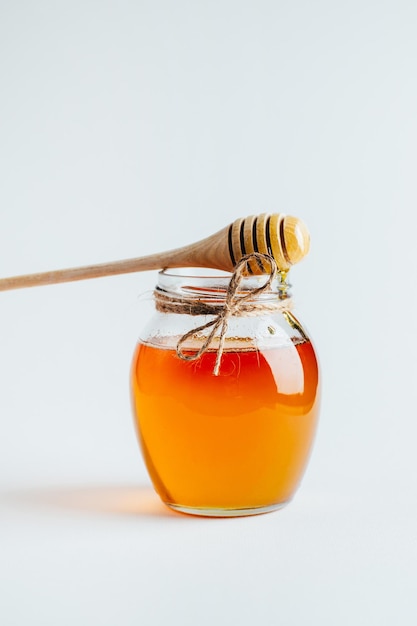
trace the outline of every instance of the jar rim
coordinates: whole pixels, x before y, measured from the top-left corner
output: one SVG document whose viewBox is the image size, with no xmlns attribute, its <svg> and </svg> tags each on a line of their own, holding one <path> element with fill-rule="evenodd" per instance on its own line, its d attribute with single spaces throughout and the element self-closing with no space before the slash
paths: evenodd
<svg viewBox="0 0 417 626">
<path fill-rule="evenodd" d="M 157 275 L 163 275 L 169 277 L 194 278 L 205 278 L 209 279 L 226 278 L 230 278 L 233 273 L 211 268 L 187 267 L 179 267 L 177 268 L 166 268 L 159 271 Z"/>
</svg>

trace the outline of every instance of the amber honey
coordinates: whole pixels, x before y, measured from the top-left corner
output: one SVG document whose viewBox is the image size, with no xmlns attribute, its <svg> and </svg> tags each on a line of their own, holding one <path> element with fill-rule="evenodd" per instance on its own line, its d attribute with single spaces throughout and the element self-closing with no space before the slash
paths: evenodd
<svg viewBox="0 0 417 626">
<path fill-rule="evenodd" d="M 227 348 L 223 351 L 219 376 L 212 375 L 217 352 L 209 350 L 194 362 L 181 360 L 173 349 L 140 343 L 135 353 L 132 370 L 132 384 L 135 419 L 144 458 L 155 489 L 165 503 L 180 510 L 215 515 L 217 511 L 260 512 L 277 508 L 290 500 L 299 483 L 307 463 L 315 430 L 318 410 L 318 366 L 313 346 L 309 340 L 294 342 L 289 340 L 284 346 L 268 347 L 263 350 Z"/>
</svg>

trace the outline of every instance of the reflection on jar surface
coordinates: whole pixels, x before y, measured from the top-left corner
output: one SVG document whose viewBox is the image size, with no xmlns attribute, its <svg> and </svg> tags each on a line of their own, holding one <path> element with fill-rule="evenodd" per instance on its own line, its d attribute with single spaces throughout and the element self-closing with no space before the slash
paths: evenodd
<svg viewBox="0 0 417 626">
<path fill-rule="evenodd" d="M 169 331 L 164 334 L 164 326 L 170 327 L 172 318 L 190 318 L 186 315 L 158 314 L 153 327 L 157 329 L 139 342 L 134 356 L 132 370 L 132 393 L 136 426 L 145 462 L 153 484 L 163 502 L 177 510 L 201 515 L 228 516 L 261 513 L 279 508 L 291 499 L 302 477 L 309 457 L 318 415 L 319 379 L 318 365 L 312 344 L 296 318 L 280 312 L 244 320 L 245 333 L 239 320 L 231 324 L 222 354 L 219 376 L 212 375 L 218 350 L 211 348 L 194 361 L 181 360 L 175 350 L 178 336 Z M 190 344 L 187 348 L 190 352 L 196 348 Z"/>
</svg>

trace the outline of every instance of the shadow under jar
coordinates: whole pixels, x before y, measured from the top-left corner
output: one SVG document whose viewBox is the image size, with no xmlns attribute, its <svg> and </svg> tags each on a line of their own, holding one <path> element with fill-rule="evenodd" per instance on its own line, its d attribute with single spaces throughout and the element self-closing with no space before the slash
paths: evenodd
<svg viewBox="0 0 417 626">
<path fill-rule="evenodd" d="M 217 315 L 195 314 L 200 303 L 219 308 L 225 305 L 230 276 L 186 276 L 171 270 L 160 272 L 155 294 L 156 312 L 140 338 L 133 359 L 131 382 L 135 423 L 144 459 L 155 489 L 164 503 L 177 511 L 197 515 L 226 517 L 263 513 L 279 509 L 292 499 L 306 468 L 317 424 L 319 397 L 319 370 L 313 344 L 290 307 L 289 286 L 279 273 L 270 290 L 249 298 L 250 314 L 247 309 L 229 318 L 217 376 L 214 371 L 219 347 L 218 334 L 203 354 L 194 360 L 185 360 L 177 354 L 178 343 L 185 334 L 215 319 Z M 180 347 L 184 357 L 190 357 L 198 351 L 212 328 L 190 334 Z M 267 276 L 244 277 L 236 297 L 244 296 L 264 283 Z"/>
</svg>

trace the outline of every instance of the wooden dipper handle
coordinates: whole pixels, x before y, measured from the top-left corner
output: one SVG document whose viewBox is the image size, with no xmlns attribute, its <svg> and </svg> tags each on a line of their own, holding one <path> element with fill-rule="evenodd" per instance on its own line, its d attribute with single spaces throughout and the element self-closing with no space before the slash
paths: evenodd
<svg viewBox="0 0 417 626">
<path fill-rule="evenodd" d="M 246 254 L 257 252 L 273 255 L 279 270 L 287 271 L 291 266 L 299 261 L 308 253 L 310 240 L 308 230 L 300 219 L 282 214 L 264 214 L 238 219 L 230 225 L 207 238 L 184 247 L 165 252 L 142 257 L 100 264 L 20 276 L 0 279 L 0 291 L 59 283 L 133 272 L 178 267 L 201 267 L 232 271 L 237 262 Z M 250 268 L 253 274 L 261 274 L 265 269 L 252 261 Z"/>
</svg>

